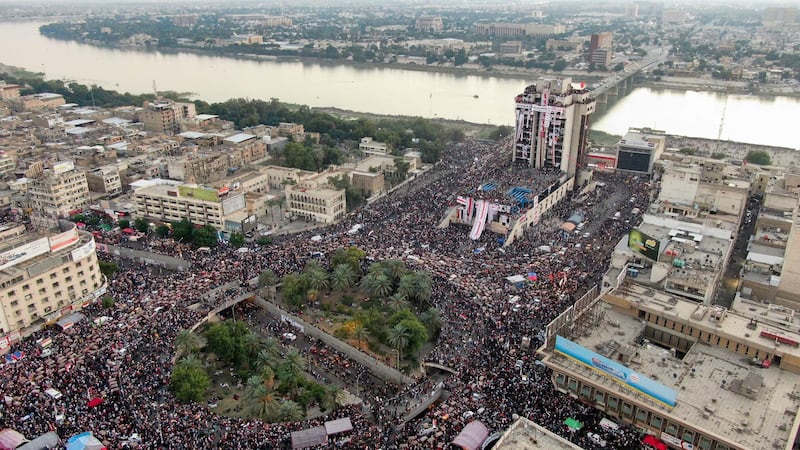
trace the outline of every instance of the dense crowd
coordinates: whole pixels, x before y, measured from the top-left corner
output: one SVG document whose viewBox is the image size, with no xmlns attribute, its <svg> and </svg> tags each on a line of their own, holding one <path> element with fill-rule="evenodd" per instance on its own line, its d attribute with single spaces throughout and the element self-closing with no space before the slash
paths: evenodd
<svg viewBox="0 0 800 450">
<path fill-rule="evenodd" d="M 126 438 L 136 432 L 146 448 L 194 449 L 199 448 L 249 449 L 290 447 L 289 433 L 338 417 L 349 416 L 355 427 L 344 446 L 348 448 L 434 448 L 448 445 L 469 420 L 480 420 L 494 431 L 502 431 L 518 416 L 525 416 L 589 449 L 594 446 L 583 433 L 570 436 L 562 422 L 569 416 L 584 421 L 588 430 L 596 430 L 600 415 L 591 408 L 555 391 L 547 371 L 536 363 L 535 350 L 541 344 L 544 326 L 584 293 L 600 282 L 612 248 L 635 220 L 631 211 L 645 209 L 650 197 L 647 181 L 619 175 L 595 174 L 606 187 L 572 195 L 543 216 L 541 222 L 507 249 L 488 231 L 477 241 L 470 241 L 467 226 L 437 227 L 444 212 L 458 195 L 488 181 L 501 186 L 535 186 L 538 173 L 525 169 L 509 170 L 508 148 L 484 141 L 472 140 L 446 148 L 443 161 L 407 186 L 350 215 L 343 223 L 321 230 L 276 238 L 272 245 L 244 253 L 223 245 L 204 253 L 169 240 L 149 239 L 145 245 L 148 250 L 181 257 L 192 263 L 189 272 L 153 271 L 120 259 L 121 270 L 109 281 L 108 292 L 117 302 L 113 309 L 94 304 L 82 311 L 88 318 L 65 331 L 47 327 L 14 347 L 30 356 L 15 363 L 4 365 L 0 371 L 5 401 L 0 403 L 1 426 L 19 430 L 29 438 L 54 429 L 62 438 L 89 430 L 115 448 L 128 444 Z M 456 373 L 440 385 L 424 378 L 402 389 L 365 379 L 361 395 L 368 408 L 346 406 L 322 418 L 295 423 L 274 424 L 220 416 L 204 404 L 178 403 L 168 389 L 176 333 L 195 324 L 217 305 L 245 289 L 244 284 L 269 268 L 280 276 L 301 270 L 313 253 L 330 254 L 333 250 L 353 245 L 365 250 L 370 260 L 400 257 L 433 275 L 432 303 L 440 312 L 444 327 L 432 351 L 420 358 L 446 366 Z M 344 356 L 331 350 L 311 356 L 319 380 L 349 379 L 367 370 L 354 363 L 343 366 Z M 406 421 L 403 412 L 444 386 L 449 396 L 419 417 Z M 558 226 L 578 208 L 585 215 L 590 236 L 565 232 Z M 638 448 L 635 432 L 625 431 L 607 437 L 613 448 Z M 47 358 L 37 358 L 37 339 L 51 338 L 59 353 Z M 536 280 L 521 287 L 506 282 L 508 275 L 537 273 Z M 260 324 L 262 332 L 279 336 L 284 326 Z M 420 429 L 436 424 L 434 433 L 420 437 Z M 355 223 L 364 225 L 359 234 L 346 233 Z M 86 406 L 95 396 L 104 399 L 98 407 Z M 45 391 L 55 388 L 64 395 L 56 399 Z M 102 316 L 110 317 L 100 326 L 90 319 Z"/>
</svg>

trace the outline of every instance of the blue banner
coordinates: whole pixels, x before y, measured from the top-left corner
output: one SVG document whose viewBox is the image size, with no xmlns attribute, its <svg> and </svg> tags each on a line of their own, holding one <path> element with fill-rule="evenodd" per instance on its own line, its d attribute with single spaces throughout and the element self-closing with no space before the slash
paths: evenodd
<svg viewBox="0 0 800 450">
<path fill-rule="evenodd" d="M 574 342 L 560 336 L 556 336 L 555 351 L 607 376 L 613 380 L 621 383 L 669 407 L 676 407 L 676 395 L 675 391 L 610 359 L 589 350 Z"/>
</svg>

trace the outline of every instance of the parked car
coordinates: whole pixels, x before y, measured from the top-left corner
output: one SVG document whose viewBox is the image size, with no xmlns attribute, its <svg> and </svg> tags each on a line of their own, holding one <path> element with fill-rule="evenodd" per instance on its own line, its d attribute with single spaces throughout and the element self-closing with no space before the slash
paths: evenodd
<svg viewBox="0 0 800 450">
<path fill-rule="evenodd" d="M 294 333 L 286 332 L 288 333 L 283 333 L 281 337 L 286 342 L 292 342 L 296 340 L 298 338 L 297 337 Z"/>
</svg>

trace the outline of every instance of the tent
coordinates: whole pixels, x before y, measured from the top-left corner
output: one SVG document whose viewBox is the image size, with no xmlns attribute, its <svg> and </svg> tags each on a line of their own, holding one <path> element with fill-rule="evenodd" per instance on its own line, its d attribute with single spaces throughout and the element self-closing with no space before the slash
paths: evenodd
<svg viewBox="0 0 800 450">
<path fill-rule="evenodd" d="M 247 253 L 251 250 L 247 247 L 241 247 L 235 251 L 238 253 Z"/>
<path fill-rule="evenodd" d="M 19 445 L 28 441 L 22 434 L 12 429 L 6 429 L 0 431 L 0 450 L 11 450 L 16 449 Z"/>
<path fill-rule="evenodd" d="M 352 431 L 353 427 L 351 421 L 349 417 L 344 418 L 325 422 L 324 426 L 326 430 L 327 435 L 332 435 L 345 432 Z"/>
<path fill-rule="evenodd" d="M 667 450 L 668 447 L 661 441 L 653 435 L 647 434 L 642 441 L 645 445 L 657 450 Z"/>
<path fill-rule="evenodd" d="M 54 432 L 49 432 L 39 436 L 27 443 L 17 448 L 16 450 L 46 450 L 58 447 L 60 440 L 59 436 Z"/>
<path fill-rule="evenodd" d="M 310 447 L 314 447 L 327 444 L 327 435 L 325 427 L 321 426 L 313 428 L 297 431 L 291 433 L 292 447 L 294 449 L 301 449 Z"/>
<path fill-rule="evenodd" d="M 70 328 L 85 318 L 85 316 L 81 313 L 73 313 L 57 321 L 57 325 L 63 329 L 61 330 L 66 330 Z"/>
<path fill-rule="evenodd" d="M 565 231 L 570 232 L 574 231 L 577 225 L 571 222 L 566 222 L 562 224 L 560 228 Z"/>
<path fill-rule="evenodd" d="M 66 450 L 106 450 L 106 447 L 97 438 L 93 436 L 91 432 L 86 432 L 79 434 L 72 437 L 67 441 Z"/>
<path fill-rule="evenodd" d="M 459 434 L 452 442 L 452 444 L 460 447 L 465 450 L 478 450 L 489 435 L 489 431 L 485 425 L 479 421 L 477 421 L 470 422 Z"/>
<path fill-rule="evenodd" d="M 87 407 L 92 408 L 94 408 L 98 406 L 103 403 L 103 399 L 99 397 L 95 397 L 87 402 Z"/>
<path fill-rule="evenodd" d="M 24 358 L 25 357 L 25 353 L 21 351 L 15 351 L 15 352 L 8 354 L 5 355 L 5 361 L 6 363 L 10 363 L 18 361 Z"/>
<path fill-rule="evenodd" d="M 583 429 L 583 423 L 571 417 L 566 419 L 563 423 L 571 430 L 569 431 L 579 431 L 582 427 Z"/>
<path fill-rule="evenodd" d="M 128 234 L 134 234 L 135 232 L 136 231 L 132 228 L 128 227 L 122 230 L 123 233 Z"/>
<path fill-rule="evenodd" d="M 316 236 L 313 236 L 309 239 L 313 242 L 317 242 L 322 240 L 322 236 L 318 235 L 314 235 Z"/>
</svg>

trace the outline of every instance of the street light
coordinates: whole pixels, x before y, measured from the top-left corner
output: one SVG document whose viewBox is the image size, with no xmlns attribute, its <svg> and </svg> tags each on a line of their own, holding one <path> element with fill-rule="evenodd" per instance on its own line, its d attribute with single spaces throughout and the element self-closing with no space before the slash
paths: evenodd
<svg viewBox="0 0 800 450">
<path fill-rule="evenodd" d="M 363 371 L 359 373 L 356 378 L 356 396 L 360 398 L 360 394 L 359 383 L 360 377 L 366 373 L 366 371 Z"/>
</svg>

